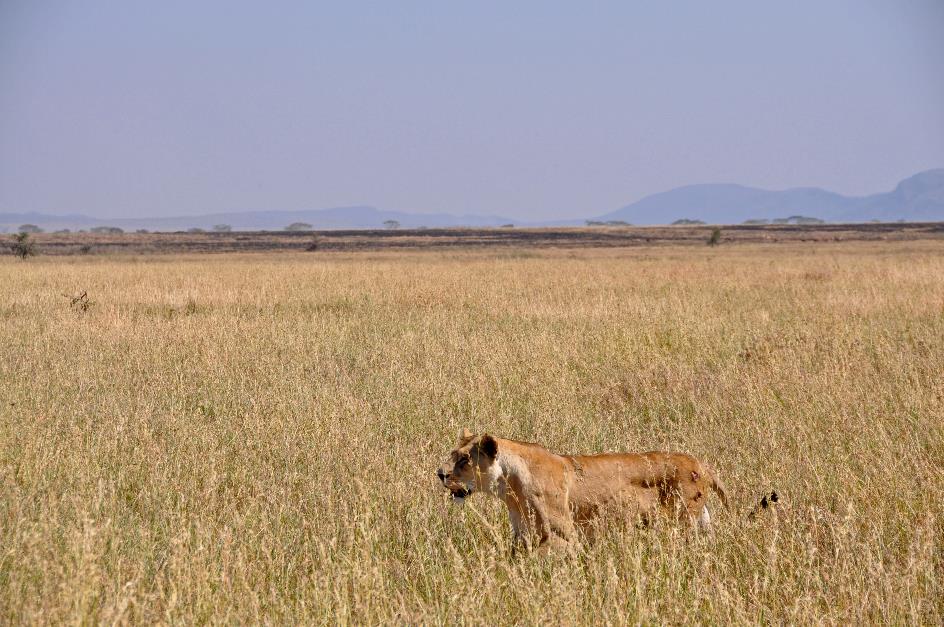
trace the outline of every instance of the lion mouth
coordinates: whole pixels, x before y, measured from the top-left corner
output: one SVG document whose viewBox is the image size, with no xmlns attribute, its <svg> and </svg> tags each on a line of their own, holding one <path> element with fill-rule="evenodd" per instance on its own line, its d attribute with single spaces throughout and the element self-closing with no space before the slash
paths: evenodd
<svg viewBox="0 0 944 627">
<path fill-rule="evenodd" d="M 455 489 L 450 490 L 453 499 L 463 499 L 472 494 L 472 489 L 467 488 L 463 488 Z"/>
</svg>

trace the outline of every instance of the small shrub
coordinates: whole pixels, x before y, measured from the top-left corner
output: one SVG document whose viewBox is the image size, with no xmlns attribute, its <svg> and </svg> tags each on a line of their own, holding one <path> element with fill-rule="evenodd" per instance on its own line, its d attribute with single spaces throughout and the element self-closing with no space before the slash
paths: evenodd
<svg viewBox="0 0 944 627">
<path fill-rule="evenodd" d="M 35 242 L 29 233 L 24 231 L 13 235 L 13 242 L 10 247 L 14 255 L 24 260 L 31 256 L 35 256 L 37 253 Z"/>
</svg>

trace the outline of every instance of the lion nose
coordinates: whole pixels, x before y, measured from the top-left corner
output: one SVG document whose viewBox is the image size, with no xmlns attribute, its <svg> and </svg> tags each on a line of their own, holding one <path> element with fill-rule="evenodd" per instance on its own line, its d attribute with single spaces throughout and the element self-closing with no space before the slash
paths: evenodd
<svg viewBox="0 0 944 627">
<path fill-rule="evenodd" d="M 445 478 L 445 474 L 442 469 L 438 469 L 436 472 L 437 476 L 440 480 L 444 482 Z"/>
</svg>

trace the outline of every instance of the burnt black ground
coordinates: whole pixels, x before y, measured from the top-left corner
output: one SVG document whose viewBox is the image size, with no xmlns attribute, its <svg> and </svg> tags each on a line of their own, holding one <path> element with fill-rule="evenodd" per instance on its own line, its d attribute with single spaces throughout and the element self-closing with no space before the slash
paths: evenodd
<svg viewBox="0 0 944 627">
<path fill-rule="evenodd" d="M 304 232 L 152 233 L 94 234 L 90 233 L 40 234 L 36 236 L 39 253 L 45 255 L 216 253 L 281 251 L 344 252 L 416 249 L 551 248 L 601 248 L 681 245 L 704 246 L 715 228 L 721 228 L 721 245 L 750 243 L 763 244 L 802 242 L 944 240 L 944 222 L 933 223 L 889 223 L 798 225 L 669 226 L 653 227 L 508 228 L 479 228 L 317 231 Z"/>
</svg>

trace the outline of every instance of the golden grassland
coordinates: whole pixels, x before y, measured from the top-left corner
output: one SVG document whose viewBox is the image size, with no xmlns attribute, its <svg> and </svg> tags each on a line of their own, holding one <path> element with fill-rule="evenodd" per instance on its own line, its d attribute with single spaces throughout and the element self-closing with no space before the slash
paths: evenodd
<svg viewBox="0 0 944 627">
<path fill-rule="evenodd" d="M 940 241 L 615 250 L 367 253 L 0 259 L 0 623 L 538 623 L 640 622 L 645 623 L 942 623 L 944 610 L 944 246 Z M 479 495 L 461 509 L 449 504 L 433 473 L 463 426 L 519 439 L 538 440 L 559 451 L 680 449 L 704 458 L 717 468 L 733 495 L 734 511 L 725 514 L 713 500 L 714 534 L 698 535 L 665 524 L 655 529 L 614 529 L 572 557 L 511 556 L 504 506 Z M 742 514 L 771 487 L 784 497 L 779 514 L 748 524 Z M 93 304 L 84 312 L 67 298 L 84 290 Z"/>
</svg>

